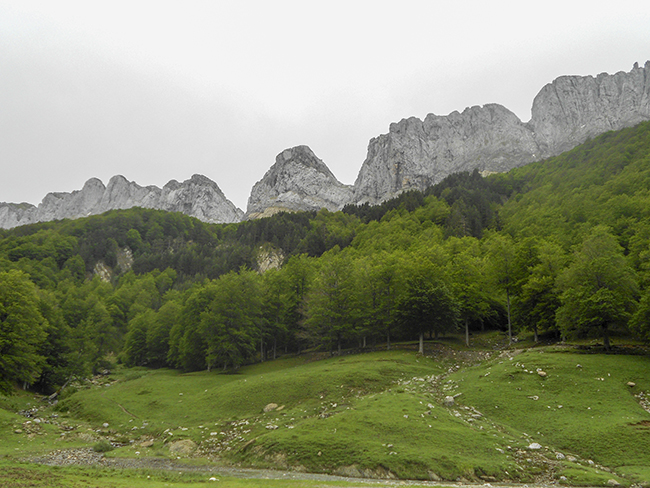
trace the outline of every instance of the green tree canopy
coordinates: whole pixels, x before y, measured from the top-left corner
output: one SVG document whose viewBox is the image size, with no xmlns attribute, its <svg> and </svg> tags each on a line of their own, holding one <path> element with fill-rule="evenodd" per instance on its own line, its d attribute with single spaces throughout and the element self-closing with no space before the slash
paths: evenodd
<svg viewBox="0 0 650 488">
<path fill-rule="evenodd" d="M 561 292 L 561 306 L 557 312 L 557 321 L 563 333 L 598 331 L 603 338 L 605 349 L 610 349 L 609 331 L 614 327 L 627 325 L 635 306 L 638 293 L 637 276 L 623 254 L 623 250 L 607 227 L 597 226 L 585 239 L 574 255 L 572 263 L 558 278 L 558 285 Z"/>
<path fill-rule="evenodd" d="M 37 288 L 29 279 L 27 275 L 19 271 L 0 272 L 0 390 L 10 391 L 11 385 L 17 382 L 34 383 L 38 378 L 46 359 L 39 354 L 39 347 L 46 337 L 47 323 L 40 312 Z"/>
</svg>

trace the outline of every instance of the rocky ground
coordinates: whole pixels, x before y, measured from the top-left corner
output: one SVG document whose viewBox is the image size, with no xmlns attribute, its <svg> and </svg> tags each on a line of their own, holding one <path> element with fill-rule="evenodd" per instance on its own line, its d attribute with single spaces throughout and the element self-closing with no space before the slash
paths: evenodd
<svg viewBox="0 0 650 488">
<path fill-rule="evenodd" d="M 107 458 L 103 454 L 95 452 L 90 448 L 79 448 L 53 451 L 45 455 L 29 459 L 29 461 L 50 466 L 94 466 L 118 469 L 149 469 L 185 472 L 203 472 L 210 475 L 250 479 L 274 479 L 328 481 L 343 483 L 366 483 L 370 485 L 383 486 L 452 486 L 462 488 L 491 487 L 490 481 L 482 484 L 439 482 L 427 481 L 389 480 L 365 479 L 310 473 L 274 470 L 247 469 L 232 467 L 226 467 L 208 464 L 198 466 L 163 458 Z M 548 479 L 540 479 L 537 483 L 522 485 L 506 485 L 499 483 L 499 488 L 545 488 L 557 484 Z"/>
</svg>

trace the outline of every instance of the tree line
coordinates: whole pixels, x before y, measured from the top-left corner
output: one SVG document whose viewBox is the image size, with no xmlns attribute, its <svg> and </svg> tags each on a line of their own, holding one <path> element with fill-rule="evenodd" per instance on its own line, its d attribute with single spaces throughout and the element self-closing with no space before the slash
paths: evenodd
<svg viewBox="0 0 650 488">
<path fill-rule="evenodd" d="M 52 391 L 71 378 L 104 369 L 111 354 L 128 365 L 177 368 L 187 371 L 203 369 L 236 369 L 246 362 L 272 359 L 280 354 L 316 348 L 336 353 L 344 348 L 377 345 L 388 348 L 396 340 L 421 340 L 460 329 L 469 343 L 472 330 L 499 328 L 511 337 L 523 330 L 562 337 L 595 334 L 609 349 L 611 331 L 623 331 L 645 341 L 650 337 L 650 203 L 647 191 L 650 175 L 650 123 L 604 135 L 556 158 L 483 179 L 477 172 L 454 175 L 425 192 L 410 192 L 377 207 L 349 206 L 342 212 L 289 213 L 240 224 L 212 225 L 178 214 L 142 209 L 115 211 L 83 219 L 37 224 L 0 232 L 0 387 L 6 391 L 15 383 L 28 384 L 43 391 Z M 258 273 L 256 257 L 260 245 L 275 250 L 286 259 L 281 268 Z M 94 272 L 99 262 L 112 271 L 110 281 L 102 281 Z M 134 260 L 126 266 L 121 256 L 127 248 Z"/>
</svg>

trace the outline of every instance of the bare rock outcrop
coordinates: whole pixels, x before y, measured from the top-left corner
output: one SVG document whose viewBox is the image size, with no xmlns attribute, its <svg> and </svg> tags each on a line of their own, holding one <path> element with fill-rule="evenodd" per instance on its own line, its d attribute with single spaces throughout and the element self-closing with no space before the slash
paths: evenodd
<svg viewBox="0 0 650 488">
<path fill-rule="evenodd" d="M 390 126 L 389 132 L 370 141 L 366 158 L 355 183 L 354 203 L 377 203 L 410 189 L 424 189 L 455 172 L 477 169 L 488 172 L 501 172 L 562 153 L 603 132 L 622 129 L 650 119 L 650 60 L 641 68 L 636 63 L 630 72 L 621 72 L 611 75 L 604 73 L 597 76 L 562 76 L 544 87 L 534 99 L 531 120 L 525 124 L 512 112 L 497 104 L 467 108 L 462 113 L 454 112 L 446 116 L 429 115 L 422 121 L 416 118 L 405 119 Z"/>
<path fill-rule="evenodd" d="M 276 158 L 275 164 L 271 167 L 260 181 L 255 184 L 249 197 L 246 216 L 249 219 L 269 216 L 281 211 L 302 211 L 317 210 L 324 208 L 333 211 L 338 210 L 351 201 L 353 191 L 351 186 L 345 185 L 338 181 L 326 165 L 306 146 L 298 146 L 282 151 Z"/>
<path fill-rule="evenodd" d="M 9 228 L 30 223 L 65 218 L 77 218 L 114 209 L 123 209 L 135 206 L 181 212 L 211 223 L 227 223 L 268 216 L 281 211 L 338 210 L 348 203 L 379 203 L 409 189 L 423 190 L 455 172 L 464 171 L 501 172 L 562 153 L 606 131 L 621 129 L 650 119 L 650 60 L 642 68 L 636 63 L 631 71 L 593 76 L 562 76 L 543 87 L 533 101 L 531 121 L 524 123 L 513 112 L 498 104 L 471 107 L 445 116 L 430 114 L 423 120 L 413 117 L 390 125 L 389 132 L 372 139 L 354 186 L 345 185 L 338 181 L 326 165 L 305 145 L 287 149 L 277 156 L 275 163 L 253 188 L 249 197 L 246 216 L 229 201 L 214 182 L 198 174 L 181 183 L 172 180 L 161 189 L 154 186 L 142 187 L 119 176 L 112 177 L 107 186 L 95 178 L 88 180 L 82 189 L 71 193 L 49 193 L 37 207 L 29 204 L 0 203 L 0 228 Z"/>
<path fill-rule="evenodd" d="M 642 68 L 636 63 L 630 72 L 619 72 L 613 75 L 602 73 L 596 76 L 561 76 L 544 87 L 533 100 L 531 126 L 540 149 L 540 156 L 544 158 L 562 153 L 584 142 L 588 139 L 610 130 L 617 130 L 635 125 L 650 118 L 650 60 Z"/>
<path fill-rule="evenodd" d="M 216 183 L 201 175 L 195 175 L 182 183 L 172 180 L 161 189 L 155 186 L 143 187 L 119 175 L 111 178 L 106 187 L 98 178 L 92 178 L 85 183 L 82 189 L 67 193 L 49 193 L 38 206 L 27 204 L 0 203 L 0 228 L 10 228 L 20 225 L 68 218 L 73 219 L 102 213 L 109 210 L 139 207 L 181 212 L 209 223 L 225 223 L 240 222 L 244 213 L 227 199 Z"/>
<path fill-rule="evenodd" d="M 391 124 L 389 133 L 370 140 L 368 154 L 355 183 L 355 202 L 376 204 L 403 191 L 411 189 L 423 189 L 438 182 L 451 173 L 477 168 L 484 171 L 506 171 L 517 165 L 522 165 L 535 160 L 538 149 L 532 133 L 515 114 L 499 104 L 477 106 L 466 109 L 461 113 L 455 111 L 446 116 L 429 115 L 422 121 L 414 117 Z"/>
</svg>

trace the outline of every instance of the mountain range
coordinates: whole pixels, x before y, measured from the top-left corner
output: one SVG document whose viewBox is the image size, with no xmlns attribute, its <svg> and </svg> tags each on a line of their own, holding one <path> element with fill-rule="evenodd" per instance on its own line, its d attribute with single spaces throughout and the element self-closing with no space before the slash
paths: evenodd
<svg viewBox="0 0 650 488">
<path fill-rule="evenodd" d="M 172 180 L 161 188 L 154 186 L 143 187 L 119 175 L 112 178 L 106 186 L 96 178 L 89 179 L 82 189 L 68 193 L 49 193 L 38 206 L 25 203 L 0 203 L 0 228 L 10 228 L 31 223 L 67 218 L 77 218 L 135 206 L 181 212 L 210 223 L 229 223 L 271 215 L 276 212 L 327 209 L 335 211 L 347 204 L 376 204 L 410 189 L 423 190 L 453 173 L 477 169 L 484 173 L 501 172 L 562 153 L 601 133 L 635 125 L 650 118 L 650 60 L 642 67 L 635 63 L 631 71 L 593 76 L 562 76 L 542 88 L 533 101 L 530 121 L 523 123 L 513 112 L 498 104 L 469 107 L 460 113 L 455 111 L 445 116 L 430 114 L 422 120 L 412 117 L 390 125 L 388 132 L 370 140 L 367 155 L 353 186 L 340 183 L 326 165 L 305 145 L 282 150 L 266 174 L 252 189 L 245 213 L 228 200 L 216 183 L 204 176 L 196 175 L 182 183 Z"/>
</svg>

